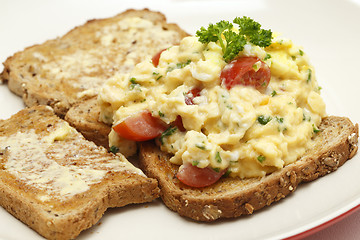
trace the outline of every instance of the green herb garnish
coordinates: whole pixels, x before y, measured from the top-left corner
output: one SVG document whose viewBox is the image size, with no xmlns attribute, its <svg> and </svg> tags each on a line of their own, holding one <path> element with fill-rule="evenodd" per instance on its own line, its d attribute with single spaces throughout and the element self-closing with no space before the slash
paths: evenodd
<svg viewBox="0 0 360 240">
<path fill-rule="evenodd" d="M 109 150 L 111 150 L 109 151 L 115 154 L 118 152 L 119 152 L 119 148 L 113 145 L 114 146 L 111 146 Z"/>
<path fill-rule="evenodd" d="M 220 168 L 212 168 L 215 172 L 219 173 L 220 172 Z"/>
<path fill-rule="evenodd" d="M 265 61 L 271 58 L 271 55 L 267 53 L 266 54 L 266 55 L 264 59 L 264 61 Z"/>
<path fill-rule="evenodd" d="M 204 144 L 202 142 L 201 144 L 197 143 L 196 142 L 195 146 L 200 149 L 202 150 L 206 150 L 206 148 Z"/>
<path fill-rule="evenodd" d="M 158 111 L 158 113 L 160 117 L 164 117 L 166 115 L 160 111 Z"/>
<path fill-rule="evenodd" d="M 229 177 L 229 175 L 230 175 L 232 171 L 228 169 L 224 175 L 221 177 Z"/>
<path fill-rule="evenodd" d="M 136 82 L 136 78 L 132 77 L 133 78 L 129 78 L 131 79 L 129 80 L 131 84 L 130 84 L 129 88 L 132 90 L 136 87 L 134 86 L 140 85 Z"/>
<path fill-rule="evenodd" d="M 273 92 L 271 94 L 272 98 L 273 97 L 277 95 L 277 93 L 274 89 Z"/>
<path fill-rule="evenodd" d="M 192 163 L 193 166 L 197 166 L 200 162 L 197 160 L 193 160 Z"/>
<path fill-rule="evenodd" d="M 191 63 L 191 60 L 187 60 L 187 62 L 181 63 L 176 63 L 176 65 L 174 66 L 168 67 L 166 71 L 169 72 L 170 72 L 176 69 L 181 69 L 185 67 L 186 66 Z"/>
<path fill-rule="evenodd" d="M 180 69 L 183 68 L 191 63 L 191 60 L 187 60 L 187 62 L 183 63 L 178 63 L 177 62 L 176 67 Z"/>
<path fill-rule="evenodd" d="M 178 127 L 170 127 L 167 129 L 161 134 L 160 139 L 159 139 L 161 144 L 164 144 L 163 139 L 163 138 L 171 135 L 176 132 L 177 128 Z"/>
<path fill-rule="evenodd" d="M 320 132 L 322 130 L 319 130 L 313 123 L 312 127 L 313 125 L 313 132 L 316 133 Z"/>
<path fill-rule="evenodd" d="M 260 124 L 265 125 L 270 121 L 271 121 L 271 116 L 269 116 L 259 115 L 257 119 Z"/>
<path fill-rule="evenodd" d="M 262 155 L 259 155 L 257 158 L 257 160 L 261 163 L 265 161 L 266 159 L 266 157 Z"/>
<path fill-rule="evenodd" d="M 284 119 L 285 118 L 280 117 L 276 117 L 276 119 L 278 122 L 279 123 L 283 123 Z"/>
<path fill-rule="evenodd" d="M 196 35 L 201 43 L 217 42 L 218 40 L 222 49 L 223 57 L 226 62 L 229 62 L 237 56 L 239 52 L 243 50 L 245 45 L 249 42 L 255 45 L 262 47 L 266 47 L 270 45 L 272 38 L 272 34 L 271 30 L 267 30 L 261 29 L 261 24 L 248 17 L 245 16 L 241 18 L 237 17 L 232 22 L 238 25 L 238 33 L 232 31 L 234 25 L 228 21 L 223 20 L 215 24 L 209 24 L 208 28 L 201 27 L 196 33 Z"/>
<path fill-rule="evenodd" d="M 310 69 L 308 69 L 308 73 L 307 82 L 310 82 L 312 77 L 312 70 Z"/>
<path fill-rule="evenodd" d="M 220 152 L 217 152 L 215 156 L 215 160 L 219 163 L 223 162 L 222 161 L 222 159 L 220 155 Z"/>
</svg>

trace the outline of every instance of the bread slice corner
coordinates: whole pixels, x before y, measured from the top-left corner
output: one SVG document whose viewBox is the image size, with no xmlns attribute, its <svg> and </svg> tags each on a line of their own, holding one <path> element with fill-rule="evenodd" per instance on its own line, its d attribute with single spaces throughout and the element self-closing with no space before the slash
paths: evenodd
<svg viewBox="0 0 360 240">
<path fill-rule="evenodd" d="M 66 122 L 56 116 L 51 108 L 47 106 L 37 106 L 22 110 L 7 120 L 0 120 L 0 205 L 10 213 L 43 236 L 48 239 L 74 239 L 85 229 L 89 228 L 101 218 L 107 208 L 120 207 L 128 204 L 150 202 L 159 196 L 159 188 L 156 180 L 147 177 L 138 169 L 133 166 L 121 155 L 115 155 L 87 140 Z"/>
</svg>

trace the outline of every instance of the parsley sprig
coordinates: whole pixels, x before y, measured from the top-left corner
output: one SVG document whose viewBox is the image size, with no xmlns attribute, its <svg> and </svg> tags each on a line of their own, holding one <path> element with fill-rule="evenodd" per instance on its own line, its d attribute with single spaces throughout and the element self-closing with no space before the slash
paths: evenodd
<svg viewBox="0 0 360 240">
<path fill-rule="evenodd" d="M 243 50 L 246 43 L 249 42 L 261 47 L 266 47 L 271 44 L 272 34 L 271 30 L 267 30 L 261 29 L 261 25 L 259 23 L 248 17 L 245 16 L 241 18 L 237 16 L 232 22 L 238 25 L 238 33 L 232 30 L 234 26 L 228 21 L 223 20 L 215 24 L 209 24 L 208 28 L 201 27 L 196 33 L 196 36 L 198 36 L 201 43 L 217 42 L 218 40 L 222 49 L 223 57 L 226 62 L 229 62 L 237 56 L 239 52 Z"/>
</svg>

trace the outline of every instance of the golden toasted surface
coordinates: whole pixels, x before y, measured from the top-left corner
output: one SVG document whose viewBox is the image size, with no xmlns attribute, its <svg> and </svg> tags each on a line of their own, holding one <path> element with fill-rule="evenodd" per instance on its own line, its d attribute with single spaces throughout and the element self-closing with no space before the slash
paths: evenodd
<svg viewBox="0 0 360 240">
<path fill-rule="evenodd" d="M 90 227 L 98 221 L 108 207 L 118 207 L 133 203 L 149 202 L 158 197 L 159 193 L 156 180 L 148 178 L 138 169 L 131 165 L 124 157 L 110 153 L 104 148 L 86 140 L 63 120 L 59 119 L 50 107 L 42 106 L 37 106 L 23 110 L 6 120 L 0 120 L 0 204 L 9 212 L 45 237 L 51 239 L 68 239 L 76 237 L 83 230 Z"/>
<path fill-rule="evenodd" d="M 220 218 L 231 218 L 246 214 L 251 214 L 255 211 L 283 198 L 295 190 L 300 183 L 314 180 L 335 170 L 342 165 L 349 159 L 353 157 L 357 151 L 358 133 L 358 125 L 353 125 L 349 118 L 331 116 L 323 119 L 319 129 L 321 130 L 315 137 L 315 144 L 314 148 L 308 150 L 304 156 L 294 163 L 288 165 L 284 168 L 272 173 L 261 179 L 257 178 L 244 179 L 236 178 L 223 178 L 213 185 L 203 188 L 191 188 L 179 182 L 175 175 L 178 170 L 178 166 L 171 164 L 168 160 L 170 156 L 160 151 L 158 147 L 151 143 L 146 143 L 142 144 L 140 152 L 140 161 L 141 167 L 149 177 L 155 177 L 159 182 L 162 199 L 168 208 L 179 213 L 180 215 L 201 221 L 213 221 Z"/>
<path fill-rule="evenodd" d="M 156 53 L 160 50 L 176 44 L 187 34 L 175 24 L 168 24 L 163 14 L 145 9 L 143 10 L 129 10 L 111 18 L 94 20 L 89 21 L 83 25 L 75 28 L 60 38 L 47 41 L 45 43 L 26 48 L 24 51 L 19 52 L 8 58 L 4 64 L 4 69 L 1 77 L 4 82 L 8 82 L 8 86 L 13 92 L 22 97 L 27 106 L 32 106 L 40 104 L 52 106 L 57 114 L 63 117 L 71 106 L 83 98 L 96 95 L 98 89 L 104 81 L 118 72 L 127 72 L 139 61 Z"/>
</svg>

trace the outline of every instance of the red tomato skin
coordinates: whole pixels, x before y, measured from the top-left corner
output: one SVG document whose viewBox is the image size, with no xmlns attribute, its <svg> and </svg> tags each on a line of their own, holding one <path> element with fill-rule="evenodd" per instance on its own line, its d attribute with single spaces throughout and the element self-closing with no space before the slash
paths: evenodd
<svg viewBox="0 0 360 240">
<path fill-rule="evenodd" d="M 186 130 L 183 125 L 182 118 L 179 114 L 174 122 L 173 121 L 171 125 L 174 126 L 176 126 L 179 130 L 183 132 L 186 131 Z"/>
<path fill-rule="evenodd" d="M 161 135 L 162 132 L 166 130 L 166 126 L 160 119 L 153 117 L 149 111 L 142 111 L 135 115 L 127 118 L 123 121 L 113 127 L 114 131 L 120 136 L 126 139 L 134 141 L 145 141 L 153 139 Z"/>
<path fill-rule="evenodd" d="M 182 167 L 176 175 L 177 178 L 183 183 L 191 187 L 195 187 L 197 188 L 209 186 L 213 184 L 218 181 L 221 177 L 223 175 L 226 173 L 226 169 L 218 172 L 208 167 L 204 168 L 200 168 L 187 163 Z"/>
<path fill-rule="evenodd" d="M 194 104 L 193 100 L 195 97 L 199 97 L 200 95 L 201 90 L 198 88 L 194 88 L 192 89 L 185 94 L 185 103 L 188 105 L 195 105 L 195 102 Z"/>
<path fill-rule="evenodd" d="M 162 52 L 166 50 L 167 49 L 164 49 L 155 54 L 152 58 L 152 62 L 155 67 L 156 67 L 158 66 L 160 57 Z"/>
<path fill-rule="evenodd" d="M 262 92 L 266 89 L 270 81 L 271 75 L 270 69 L 267 64 L 262 61 L 257 57 L 241 57 L 230 62 L 221 72 L 220 79 L 223 85 L 229 90 L 233 87 L 237 85 L 252 86 L 258 90 Z M 259 61 L 261 62 L 260 68 L 256 72 L 254 68 L 253 69 L 254 64 Z"/>
</svg>

